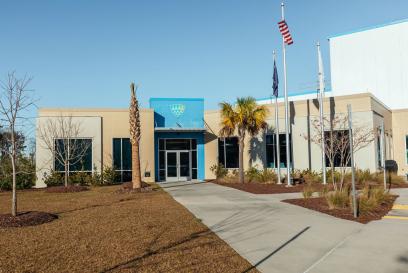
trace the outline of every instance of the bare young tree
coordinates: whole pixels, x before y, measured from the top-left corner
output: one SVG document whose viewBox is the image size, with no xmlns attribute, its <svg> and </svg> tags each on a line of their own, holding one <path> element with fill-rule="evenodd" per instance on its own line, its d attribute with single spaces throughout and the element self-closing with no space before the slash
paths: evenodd
<svg viewBox="0 0 408 273">
<path fill-rule="evenodd" d="M 7 139 L 5 140 L 9 145 L 6 151 L 10 158 L 12 167 L 12 201 L 11 212 L 13 216 L 17 216 L 17 201 L 16 184 L 17 162 L 17 158 L 19 151 L 19 146 L 18 148 L 19 141 L 17 135 L 16 128 L 19 122 L 25 119 L 24 114 L 25 110 L 33 106 L 32 91 L 27 88 L 32 78 L 25 76 L 19 79 L 14 72 L 9 72 L 7 75 L 5 80 L 0 83 L 1 88 L 0 99 L 0 110 L 1 120 L 5 127 L 7 128 L 8 134 L 5 135 Z"/>
<path fill-rule="evenodd" d="M 73 116 L 61 116 L 47 118 L 44 123 L 40 124 L 37 130 L 39 140 L 41 141 L 42 146 L 53 154 L 53 165 L 60 164 L 64 169 L 64 184 L 66 188 L 68 186 L 69 172 L 69 166 L 74 165 L 82 161 L 91 145 L 91 142 L 86 141 L 82 141 L 81 133 L 82 127 L 80 121 L 74 121 Z"/>
<path fill-rule="evenodd" d="M 331 168 L 332 175 L 331 178 L 334 190 L 343 190 L 344 180 L 347 171 L 350 166 L 351 159 L 349 134 L 348 127 L 348 115 L 337 115 L 331 121 L 324 117 L 323 122 L 325 128 L 330 128 L 329 135 L 328 137 L 324 137 L 325 145 L 325 154 L 329 161 Z M 374 141 L 375 137 L 375 131 L 366 126 L 354 124 L 352 129 L 353 145 L 354 154 L 355 153 L 364 148 Z M 317 145 L 321 146 L 322 140 L 321 128 L 319 119 L 312 120 L 312 125 L 316 134 L 309 136 L 304 137 Z M 335 161 L 339 162 L 338 167 L 340 174 L 340 180 L 336 181 L 334 176 L 335 166 Z"/>
</svg>

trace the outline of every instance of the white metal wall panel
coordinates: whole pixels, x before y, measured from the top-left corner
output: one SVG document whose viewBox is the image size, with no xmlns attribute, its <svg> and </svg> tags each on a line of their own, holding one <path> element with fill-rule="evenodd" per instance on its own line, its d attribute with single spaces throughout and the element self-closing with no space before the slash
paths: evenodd
<svg viewBox="0 0 408 273">
<path fill-rule="evenodd" d="M 330 38 L 330 49 L 331 77 L 332 91 L 334 96 L 354 94 L 359 93 L 370 92 L 379 99 L 387 106 L 392 109 L 399 109 L 408 108 L 408 21 L 376 28 Z"/>
</svg>

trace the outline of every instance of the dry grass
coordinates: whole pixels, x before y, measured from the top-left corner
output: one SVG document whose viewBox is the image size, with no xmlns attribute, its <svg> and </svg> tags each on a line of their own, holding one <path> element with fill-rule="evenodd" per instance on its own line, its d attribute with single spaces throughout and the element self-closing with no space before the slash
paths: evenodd
<svg viewBox="0 0 408 273">
<path fill-rule="evenodd" d="M 76 193 L 56 194 L 39 191 L 24 191 L 19 194 L 19 211 L 37 210 L 58 214 L 59 219 L 43 225 L 18 228 L 0 228 L 0 272 L 169 272 L 242 272 L 252 266 L 220 239 L 183 207 L 162 191 L 157 191 L 140 194 L 117 194 L 118 186 L 112 187 L 94 188 L 89 191 Z M 10 193 L 0 193 L 0 213 L 9 213 Z M 254 268 L 251 272 L 257 272 Z"/>
</svg>

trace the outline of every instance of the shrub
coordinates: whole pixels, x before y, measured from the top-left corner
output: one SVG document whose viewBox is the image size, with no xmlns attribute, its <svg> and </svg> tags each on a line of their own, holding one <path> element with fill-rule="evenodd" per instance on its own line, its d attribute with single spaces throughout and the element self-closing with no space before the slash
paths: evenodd
<svg viewBox="0 0 408 273">
<path fill-rule="evenodd" d="M 304 198 L 307 199 L 311 197 L 312 197 L 312 196 L 314 192 L 314 188 L 312 184 L 313 183 L 307 183 L 304 187 L 302 193 Z"/>
<path fill-rule="evenodd" d="M 407 183 L 405 177 L 397 175 L 396 173 L 390 172 L 387 176 L 387 180 L 389 184 L 400 185 L 406 185 Z"/>
<path fill-rule="evenodd" d="M 227 169 L 221 164 L 215 164 L 210 167 L 210 171 L 212 171 L 216 177 L 217 179 L 222 178 L 224 178 L 228 173 L 228 169 Z"/>
<path fill-rule="evenodd" d="M 102 174 L 99 174 L 95 169 L 92 180 L 91 185 L 96 186 L 103 186 L 117 184 L 119 174 L 116 172 L 114 168 L 107 166 L 106 165 L 103 169 L 103 170 Z"/>
<path fill-rule="evenodd" d="M 306 183 L 317 183 L 322 182 L 322 174 L 315 171 L 312 171 L 308 169 L 307 169 L 300 172 L 300 176 L 303 178 Z"/>
<path fill-rule="evenodd" d="M 25 157 L 20 156 L 17 160 L 17 168 L 16 183 L 16 187 L 18 190 L 31 188 L 34 184 L 36 176 L 35 173 L 35 166 L 32 161 Z M 12 190 L 12 168 L 10 160 L 8 157 L 3 157 L 5 158 L 0 159 L 0 190 Z"/>
<path fill-rule="evenodd" d="M 388 201 L 390 198 L 390 194 L 387 192 L 381 187 L 374 187 L 366 186 L 358 197 L 358 207 L 360 212 L 365 213 L 363 212 L 368 212 L 374 209 Z"/>
<path fill-rule="evenodd" d="M 262 183 L 276 183 L 277 181 L 277 176 L 273 170 L 265 168 L 266 169 L 260 170 L 255 167 L 250 167 L 245 173 L 246 178 L 248 182 L 252 182 L 254 181 Z"/>
<path fill-rule="evenodd" d="M 363 170 L 357 169 L 355 172 L 356 183 L 359 184 L 363 184 L 365 183 L 373 180 L 372 177 L 372 175 L 369 169 Z M 351 182 L 351 179 L 350 180 Z"/>
<path fill-rule="evenodd" d="M 328 194 L 329 190 L 329 186 L 327 185 L 322 185 L 320 188 L 319 192 L 318 190 L 318 196 L 320 197 L 324 197 Z"/>
<path fill-rule="evenodd" d="M 334 169 L 334 173 L 332 173 L 331 167 L 328 166 L 326 170 L 326 177 L 328 182 L 331 182 L 332 181 L 332 177 L 334 177 L 334 181 L 338 182 L 339 180 L 340 182 L 341 175 L 339 171 L 335 170 Z"/>
<path fill-rule="evenodd" d="M 249 182 L 251 182 L 259 180 L 260 172 L 256 167 L 251 166 L 245 173 L 246 179 Z"/>
<path fill-rule="evenodd" d="M 277 174 L 272 170 L 266 168 L 259 172 L 259 180 L 260 182 L 269 183 L 277 183 Z"/>
<path fill-rule="evenodd" d="M 69 179 L 69 183 L 71 184 L 84 186 L 91 185 L 93 181 L 92 182 L 93 178 L 92 173 L 84 172 L 76 172 L 72 174 L 70 174 Z"/>
<path fill-rule="evenodd" d="M 344 191 L 332 191 L 327 193 L 325 197 L 327 202 L 330 209 L 336 209 L 345 208 L 349 206 L 349 195 L 348 191 L 342 190 Z"/>
<path fill-rule="evenodd" d="M 64 184 L 64 174 L 62 173 L 58 173 L 51 170 L 50 173 L 45 172 L 44 175 L 43 182 L 48 186 L 46 187 L 59 186 Z"/>
</svg>

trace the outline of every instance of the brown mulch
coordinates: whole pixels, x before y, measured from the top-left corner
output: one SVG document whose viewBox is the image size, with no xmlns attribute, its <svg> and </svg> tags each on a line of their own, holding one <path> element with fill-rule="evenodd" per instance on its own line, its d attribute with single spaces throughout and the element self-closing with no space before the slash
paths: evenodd
<svg viewBox="0 0 408 273">
<path fill-rule="evenodd" d="M 226 182 L 214 180 L 210 182 L 220 185 L 236 189 L 255 194 L 270 194 L 291 193 L 302 192 L 307 183 L 297 184 L 288 187 L 287 184 L 264 183 L 258 182 L 247 182 L 243 183 L 235 182 Z M 398 184 L 392 183 L 394 184 L 387 184 L 387 189 L 403 188 L 408 188 L 408 183 L 404 184 Z M 317 192 L 323 189 L 324 185 L 317 183 L 313 185 L 313 190 Z M 326 187 L 328 187 L 328 190 L 332 190 L 333 186 L 329 182 Z M 356 188 L 358 190 L 364 188 L 364 185 L 357 185 Z M 371 186 L 377 186 L 379 183 L 370 183 Z"/>
<path fill-rule="evenodd" d="M 123 183 L 121 188 L 116 192 L 119 193 L 141 193 L 150 192 L 156 189 L 156 188 L 152 186 L 152 185 L 145 182 L 142 182 L 141 188 L 139 189 L 133 189 L 133 185 L 132 182 L 127 182 Z"/>
<path fill-rule="evenodd" d="M 229 187 L 247 192 L 255 194 L 268 194 L 287 193 L 302 192 L 305 184 L 299 184 L 288 187 L 286 184 L 260 183 L 255 182 L 237 183 L 233 183 L 227 182 L 229 183 L 213 181 L 213 183 L 224 186 Z"/>
<path fill-rule="evenodd" d="M 86 186 L 74 185 L 68 185 L 67 187 L 63 186 L 57 186 L 47 187 L 45 190 L 45 192 L 50 193 L 69 193 L 76 192 L 87 191 L 90 189 Z"/>
<path fill-rule="evenodd" d="M 324 197 L 295 199 L 288 199 L 281 201 L 313 210 L 327 214 L 339 218 L 353 221 L 365 224 L 371 221 L 375 220 L 379 220 L 389 212 L 392 208 L 394 202 L 398 196 L 394 195 L 391 195 L 391 198 L 386 202 L 382 204 L 378 207 L 372 211 L 365 213 L 360 214 L 357 218 L 354 218 L 353 213 L 351 208 L 337 209 L 330 209 L 325 198 Z"/>
<path fill-rule="evenodd" d="M 10 214 L 0 214 L 0 227 L 7 228 L 14 227 L 18 227 L 31 226 L 38 225 L 50 222 L 58 218 L 58 216 L 54 214 L 44 212 L 34 211 L 29 211 L 25 212 L 22 212 L 18 213 L 15 217 Z"/>
<path fill-rule="evenodd" d="M 19 211 L 42 211 L 58 215 L 59 219 L 42 225 L 17 228 L 0 228 L 0 272 L 93 272 L 241 272 L 259 272 L 248 262 L 164 191 L 154 191 L 141 194 L 116 194 L 121 185 L 107 187 L 93 187 L 88 191 L 78 192 L 69 194 L 49 193 L 42 191 L 18 192 Z M 10 193 L 0 193 L 0 214 L 10 212 Z"/>
</svg>

